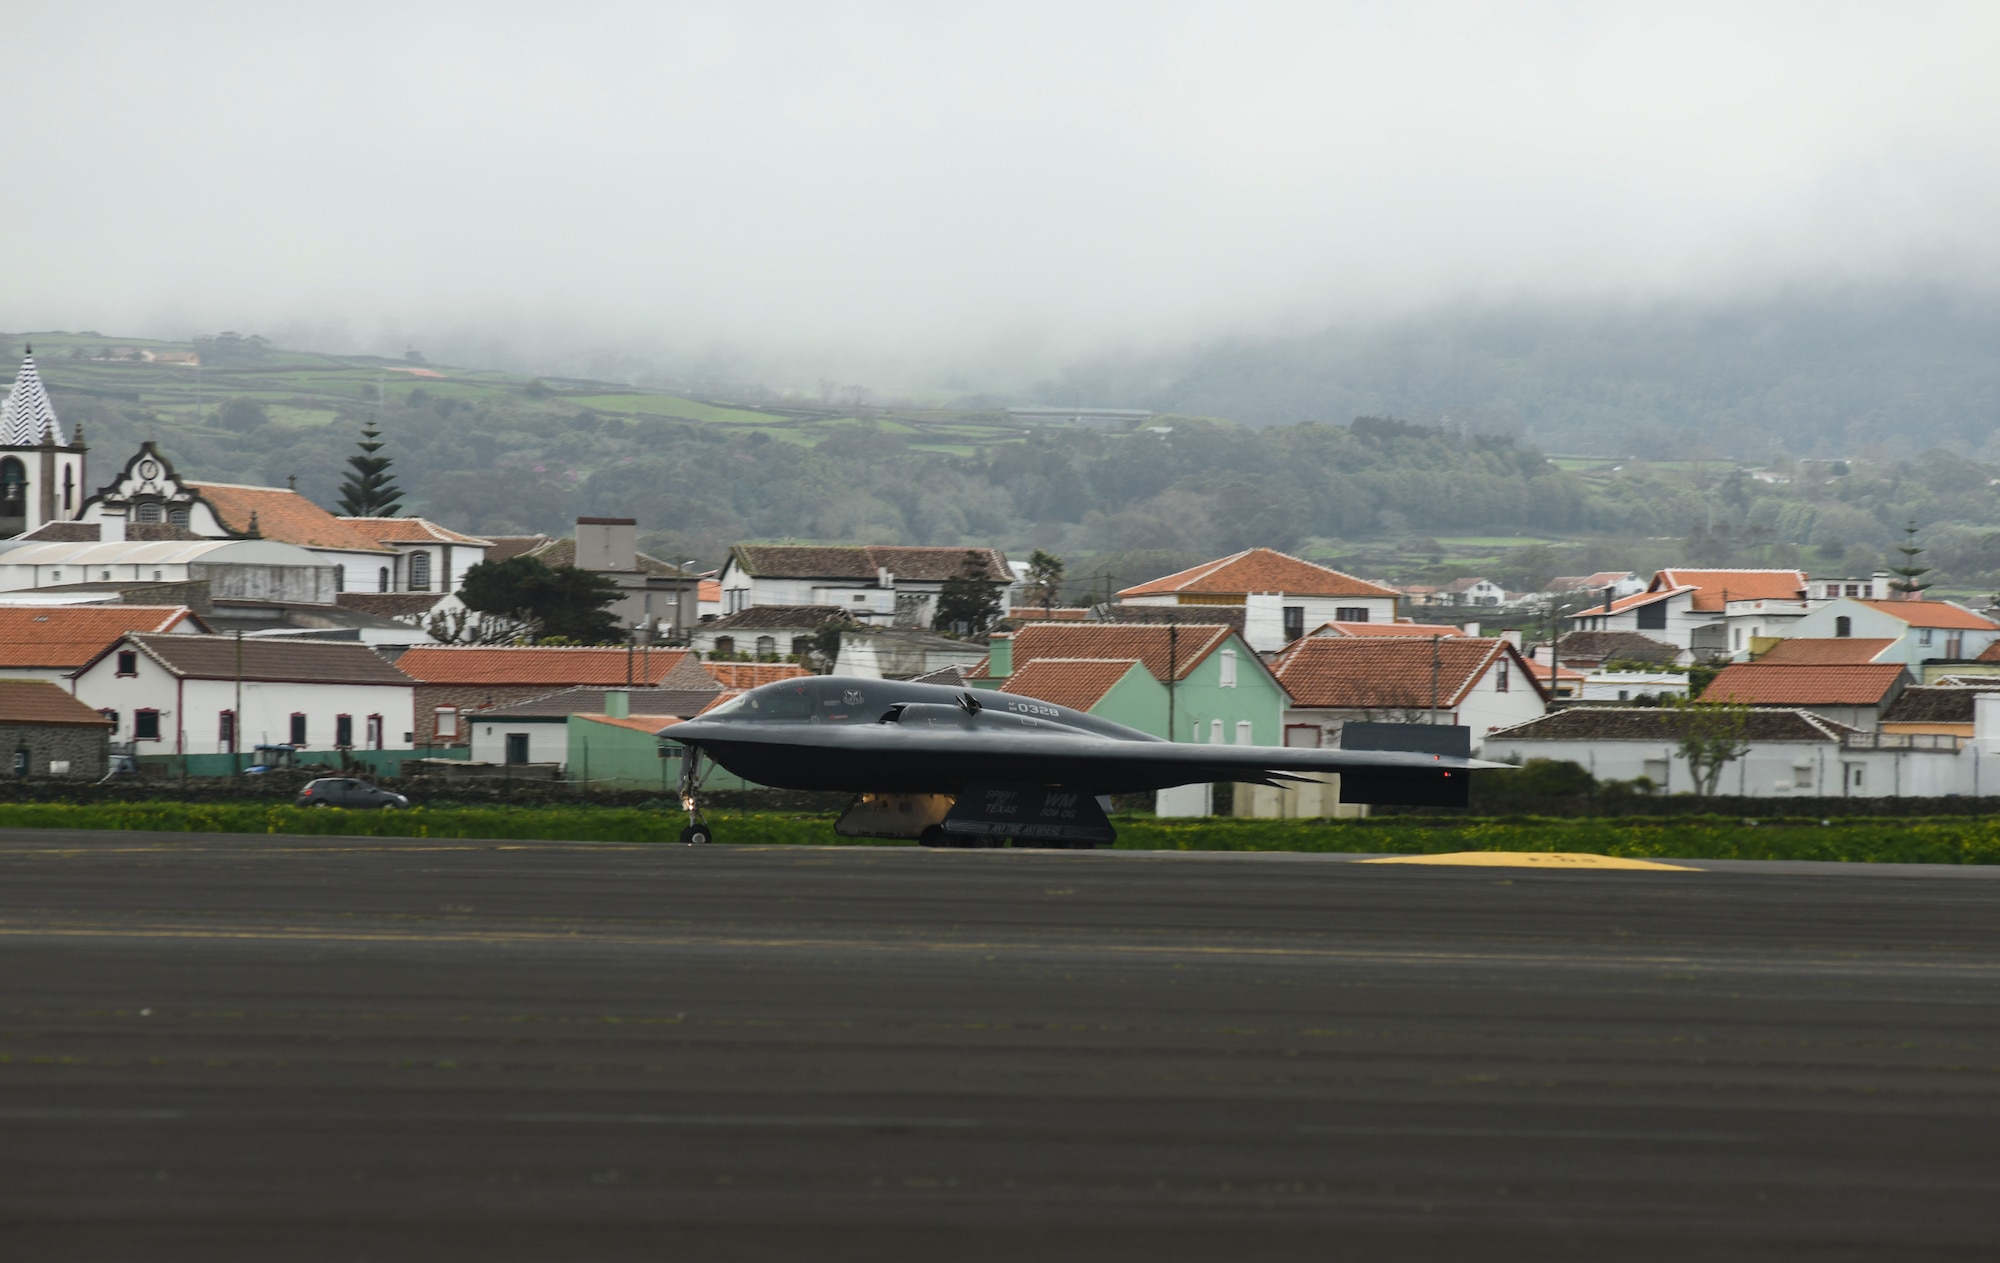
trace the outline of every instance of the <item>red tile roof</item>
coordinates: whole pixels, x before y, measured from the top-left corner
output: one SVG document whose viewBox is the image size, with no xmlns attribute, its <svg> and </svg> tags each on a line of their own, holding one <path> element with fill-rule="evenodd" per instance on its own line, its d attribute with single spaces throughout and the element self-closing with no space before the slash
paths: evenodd
<svg viewBox="0 0 2000 1263">
<path fill-rule="evenodd" d="M 1120 598 L 1154 595 L 1237 595 L 1282 592 L 1289 595 L 1307 596 L 1395 598 L 1397 591 L 1267 548 L 1253 548 L 1121 591 Z"/>
<path fill-rule="evenodd" d="M 1385 623 L 1332 621 L 1315 630 L 1311 635 L 1356 636 L 1442 636 L 1461 637 L 1467 634 L 1458 626 L 1397 621 Z"/>
<path fill-rule="evenodd" d="M 1816 705 L 1879 705 L 1906 680 L 1904 667 L 1894 664 L 1863 664 L 1800 666 L 1770 665 L 1759 662 L 1732 664 L 1716 675 L 1702 694 L 1702 700 L 1757 705 L 1805 706 Z"/>
<path fill-rule="evenodd" d="M 1038 658 L 1019 667 L 999 691 L 1035 698 L 1074 710 L 1087 712 L 1133 669 L 1142 665 L 1136 659 Z"/>
<path fill-rule="evenodd" d="M 794 663 L 759 663 L 704 660 L 700 665 L 706 672 L 727 689 L 748 689 L 779 680 L 811 675 L 804 667 Z"/>
<path fill-rule="evenodd" d="M 1698 589 L 1692 608 L 1701 611 L 1723 611 L 1727 600 L 1800 600 L 1806 596 L 1807 576 L 1799 570 L 1726 569 L 1674 569 L 1656 572 L 1651 585 L 1655 589 L 1692 586 Z"/>
<path fill-rule="evenodd" d="M 382 543 L 446 543 L 490 547 L 492 541 L 459 533 L 419 517 L 339 517 L 339 521 L 350 524 L 371 538 Z"/>
<path fill-rule="evenodd" d="M 222 681 L 237 678 L 253 681 L 410 686 L 412 680 L 368 646 L 358 641 L 303 638 L 132 633 L 97 656 L 100 661 L 119 644 L 130 644 L 176 677 Z"/>
<path fill-rule="evenodd" d="M 254 514 L 262 538 L 303 546 L 378 553 L 391 552 L 370 536 L 296 492 L 287 489 L 188 480 L 184 485 L 197 491 L 229 529 L 239 534 L 247 532 Z"/>
<path fill-rule="evenodd" d="M 169 632 L 187 622 L 191 630 L 206 632 L 210 629 L 184 606 L 111 606 L 0 606 L 0 669 L 74 669 L 82 666 L 128 632 Z"/>
<path fill-rule="evenodd" d="M 1161 682 L 1166 681 L 1171 660 L 1177 679 L 1183 679 L 1211 653 L 1234 634 L 1230 627 L 1204 624 L 1164 625 L 1119 623 L 1107 624 L 1068 624 L 1044 623 L 1026 625 L 1012 636 L 1012 664 L 1015 672 L 1036 659 L 1137 659 Z"/>
<path fill-rule="evenodd" d="M 635 653 L 623 647 L 496 647 L 418 646 L 405 651 L 396 661 L 399 669 L 420 683 L 440 685 L 622 685 L 629 681 L 656 687 L 689 659 L 689 650 L 657 647 Z"/>
<path fill-rule="evenodd" d="M 657 733 L 660 729 L 682 721 L 684 717 L 667 715 L 632 715 L 624 718 L 592 714 L 577 714 L 572 718 L 648 733 Z"/>
<path fill-rule="evenodd" d="M 2000 624 L 1951 602 L 1892 600 L 1868 600 L 1856 598 L 1860 603 L 1897 618 L 1910 626 L 1960 630 L 2000 630 Z"/>
<path fill-rule="evenodd" d="M 1810 665 L 1851 665 L 1872 663 L 1878 655 L 1898 642 L 1892 638 L 1796 638 L 1784 640 L 1754 661 L 1761 665 L 1805 666 Z"/>
<path fill-rule="evenodd" d="M 15 724 L 111 727 L 110 721 L 52 681 L 0 679 L 0 723 Z"/>
<path fill-rule="evenodd" d="M 1434 695 L 1440 708 L 1456 706 L 1498 661 L 1513 662 L 1530 689 L 1543 693 L 1524 661 L 1508 642 L 1497 638 L 1375 638 L 1318 637 L 1299 640 L 1281 654 L 1272 670 L 1300 707 L 1356 709 L 1430 709 Z"/>
</svg>

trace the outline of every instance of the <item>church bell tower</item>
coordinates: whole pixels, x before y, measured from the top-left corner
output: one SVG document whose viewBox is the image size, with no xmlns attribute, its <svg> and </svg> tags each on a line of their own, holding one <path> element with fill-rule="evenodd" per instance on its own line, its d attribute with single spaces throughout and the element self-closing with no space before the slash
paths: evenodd
<svg viewBox="0 0 2000 1263">
<path fill-rule="evenodd" d="M 73 441 L 64 431 L 37 371 L 30 346 L 0 412 L 0 538 L 11 538 L 30 533 L 49 523 L 74 520 L 87 496 L 84 480 L 86 447 L 79 432 Z"/>
</svg>

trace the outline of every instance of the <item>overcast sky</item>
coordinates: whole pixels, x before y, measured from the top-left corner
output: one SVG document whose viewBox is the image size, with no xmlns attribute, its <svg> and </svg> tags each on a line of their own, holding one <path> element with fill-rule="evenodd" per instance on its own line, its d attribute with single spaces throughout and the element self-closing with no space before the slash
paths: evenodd
<svg viewBox="0 0 2000 1263">
<path fill-rule="evenodd" d="M 1029 366 L 1099 349 L 1387 315 L 1465 299 L 1706 293 L 1803 280 L 1929 273 L 1984 282 L 2000 271 L 2000 3 L 1900 3 L 1088 4 L 358 4 L 12 5 L 6 26 L 0 326 L 186 334 L 231 326 L 354 350 L 491 340 L 554 361 L 600 347 L 672 364 L 719 351 L 785 375 L 921 375 L 947 363 Z"/>
</svg>

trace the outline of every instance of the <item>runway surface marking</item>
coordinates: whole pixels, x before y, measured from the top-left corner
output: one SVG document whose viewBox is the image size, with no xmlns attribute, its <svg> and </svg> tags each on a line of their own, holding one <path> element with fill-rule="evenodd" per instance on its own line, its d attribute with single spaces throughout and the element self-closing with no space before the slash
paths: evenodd
<svg viewBox="0 0 2000 1263">
<path fill-rule="evenodd" d="M 1618 870 L 1697 872 L 1702 870 L 1682 865 L 1586 853 L 1480 851 L 1408 856 L 1392 856 L 1356 861 L 1365 864 L 1398 864 L 1485 867 Z"/>
</svg>

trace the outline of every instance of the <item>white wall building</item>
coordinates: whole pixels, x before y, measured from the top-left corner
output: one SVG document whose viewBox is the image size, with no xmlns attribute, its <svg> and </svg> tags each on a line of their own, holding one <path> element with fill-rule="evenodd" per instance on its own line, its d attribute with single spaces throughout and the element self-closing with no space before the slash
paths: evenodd
<svg viewBox="0 0 2000 1263">
<path fill-rule="evenodd" d="M 0 592 L 72 587 L 79 584 L 208 581 L 211 599 L 332 605 L 337 593 L 337 570 L 324 557 L 294 545 L 263 539 L 173 539 L 152 541 L 80 542 L 0 541 Z"/>
<path fill-rule="evenodd" d="M 115 722 L 113 742 L 132 742 L 138 754 L 208 754 L 246 752 L 258 745 L 288 744 L 313 751 L 410 749 L 414 728 L 414 682 L 359 642 L 133 633 L 112 643 L 72 677 L 71 692 Z"/>
<path fill-rule="evenodd" d="M 725 616 L 758 606 L 837 606 L 857 621 L 878 626 L 930 628 L 936 613 L 936 600 L 946 581 L 960 574 L 972 558 L 983 581 L 994 584 L 1004 603 L 1006 589 L 1016 583 L 1016 575 L 999 549 L 942 547 L 743 545 L 734 546 L 719 579 Z"/>
<path fill-rule="evenodd" d="M 1872 657 L 1874 662 L 1894 662 L 1915 666 L 1929 660 L 1962 660 L 1976 658 L 2000 638 L 2000 624 L 1949 601 L 1872 600 L 1844 597 L 1822 604 L 1787 628 L 1787 636 L 1799 639 L 1841 638 L 1892 639 L 1896 644 Z"/>
<path fill-rule="evenodd" d="M 1253 650 L 1275 652 L 1327 623 L 1387 623 L 1396 620 L 1399 595 L 1395 590 L 1268 548 L 1254 548 L 1120 591 L 1118 597 L 1120 605 L 1147 607 L 1170 606 L 1235 606 L 1244 610 L 1244 638 Z"/>
<path fill-rule="evenodd" d="M 1311 637 L 1298 641 L 1276 659 L 1271 671 L 1292 699 L 1285 715 L 1285 745 L 1337 746 L 1339 730 L 1347 720 L 1454 724 L 1469 727 L 1474 752 L 1479 752 L 1488 734 L 1543 715 L 1548 701 L 1543 687 L 1513 644 L 1498 638 Z"/>
</svg>

